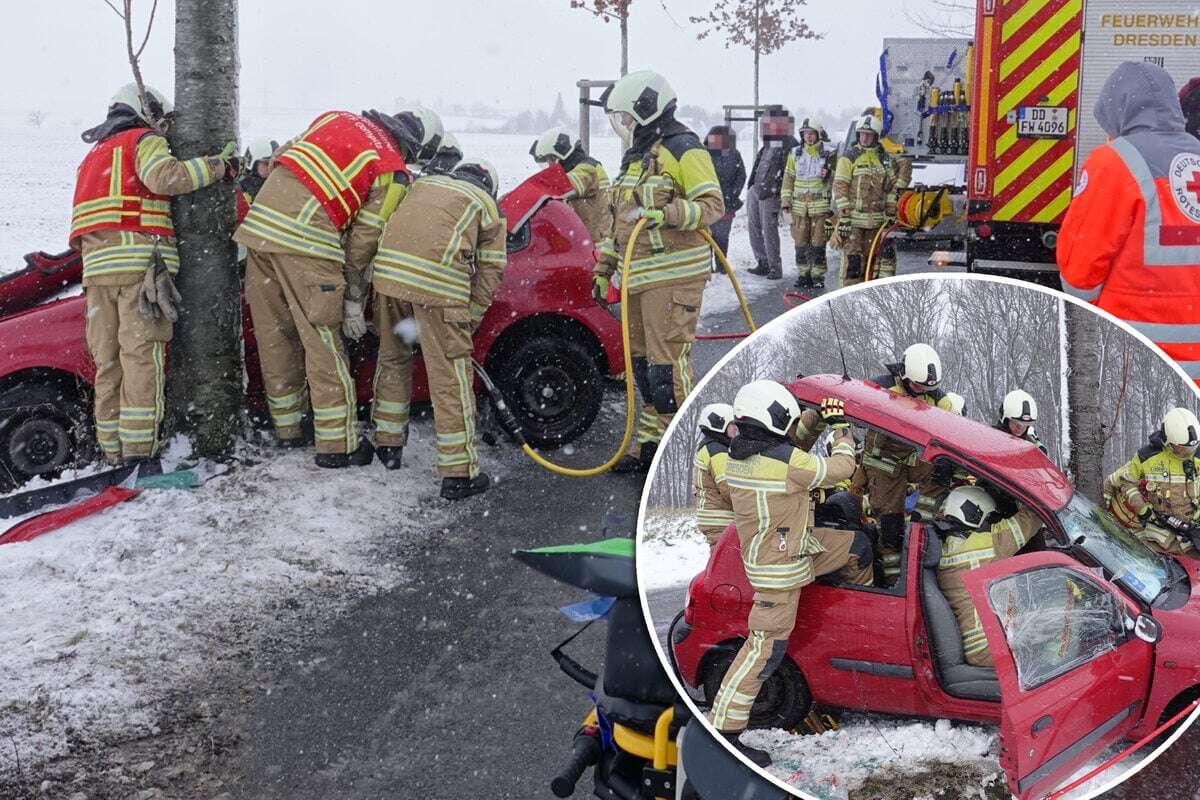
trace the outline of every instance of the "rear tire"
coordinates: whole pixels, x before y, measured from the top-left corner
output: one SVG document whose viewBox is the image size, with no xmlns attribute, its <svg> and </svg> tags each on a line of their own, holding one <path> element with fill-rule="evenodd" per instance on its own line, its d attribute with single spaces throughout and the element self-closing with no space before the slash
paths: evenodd
<svg viewBox="0 0 1200 800">
<path fill-rule="evenodd" d="M 604 385 L 603 375 L 589 350 L 578 341 L 561 336 L 541 335 L 524 342 L 489 366 L 490 372 L 520 423 L 530 444 L 539 449 L 553 449 L 571 442 L 589 429 L 598 415 L 603 397 Z"/>
<path fill-rule="evenodd" d="M 10 490 L 34 477 L 55 477 L 66 467 L 74 464 L 87 436 L 85 424 L 75 421 L 86 419 L 86 409 L 67 394 L 66 390 L 54 384 L 18 385 L 0 396 L 0 489 Z"/>
<path fill-rule="evenodd" d="M 811 693 L 801 671 L 789 657 L 785 656 L 778 668 L 764 684 L 751 711 L 748 728 L 755 729 L 765 728 L 790 730 L 798 726 L 808 714 L 812 705 Z M 737 655 L 737 651 L 720 653 L 705 672 L 704 683 L 705 698 L 711 703 L 719 692 L 722 681 Z"/>
</svg>

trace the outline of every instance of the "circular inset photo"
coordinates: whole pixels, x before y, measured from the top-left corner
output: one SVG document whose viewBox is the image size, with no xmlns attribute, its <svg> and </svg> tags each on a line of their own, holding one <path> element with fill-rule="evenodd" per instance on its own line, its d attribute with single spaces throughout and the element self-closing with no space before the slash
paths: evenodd
<svg viewBox="0 0 1200 800">
<path fill-rule="evenodd" d="M 828 800 L 882 798 L 1084 798 L 1109 789 L 1150 761 L 1194 718 L 1200 687 L 1200 397 L 1183 370 L 1132 329 L 1061 294 L 1005 279 L 916 276 L 858 286 L 805 304 L 752 336 L 712 370 L 678 413 L 660 449 L 642 499 L 636 566 L 644 611 L 677 688 L 726 747 L 796 794 Z"/>
</svg>

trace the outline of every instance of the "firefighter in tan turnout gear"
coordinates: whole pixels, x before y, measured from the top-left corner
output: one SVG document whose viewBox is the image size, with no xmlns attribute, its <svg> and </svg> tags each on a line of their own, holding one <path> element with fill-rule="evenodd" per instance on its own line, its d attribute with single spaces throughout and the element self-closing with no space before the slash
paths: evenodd
<svg viewBox="0 0 1200 800">
<path fill-rule="evenodd" d="M 1036 445 L 1044 454 L 1048 454 L 1048 450 L 1035 432 L 1034 425 L 1038 417 L 1038 405 L 1030 394 L 1020 389 L 1014 389 L 1006 394 L 1002 401 L 1000 417 L 995 427 L 999 430 Z"/>
<path fill-rule="evenodd" d="M 1161 427 L 1150 436 L 1150 441 L 1126 464 L 1107 478 L 1104 487 L 1106 501 L 1115 518 L 1128 528 L 1156 552 L 1198 558 L 1197 546 L 1200 542 L 1200 459 L 1195 455 L 1200 441 L 1200 423 L 1189 409 L 1178 407 L 1165 414 Z"/>
<path fill-rule="evenodd" d="M 697 499 L 696 524 L 711 548 L 716 546 L 725 530 L 735 517 L 725 482 L 725 469 L 730 441 L 736 430 L 733 420 L 733 407 L 726 403 L 714 403 L 701 408 L 699 425 L 701 440 L 694 462 L 695 470 L 695 492 Z"/>
<path fill-rule="evenodd" d="M 948 494 L 933 525 L 942 541 L 941 556 L 938 565 L 938 584 L 951 606 L 963 636 L 964 657 L 968 664 L 981 667 L 993 667 L 994 663 L 975 605 L 962 579 L 963 574 L 980 566 L 1016 555 L 1043 525 L 1035 513 L 1024 507 L 1011 516 L 995 522 L 996 502 L 985 489 L 975 486 L 962 486 L 954 489 Z"/>
<path fill-rule="evenodd" d="M 591 237 L 591 246 L 598 252 L 611 252 L 612 210 L 611 185 L 603 165 L 584 151 L 581 141 L 566 128 L 559 126 L 547 131 L 536 139 L 529 151 L 537 163 L 545 165 L 561 163 L 574 190 L 564 199 L 582 220 Z"/>
<path fill-rule="evenodd" d="M 823 142 L 827 139 L 820 125 L 805 118 L 800 127 L 801 144 L 792 150 L 785 165 L 781 205 L 785 214 L 790 214 L 798 273 L 795 288 L 823 288 L 827 268 L 825 245 L 828 239 L 826 226 L 830 219 L 832 183 L 837 154 L 826 152 Z"/>
<path fill-rule="evenodd" d="M 366 333 L 365 309 L 367 284 L 364 273 L 373 258 L 386 217 L 402 199 L 410 179 L 407 162 L 420 162 L 437 152 L 442 124 L 430 113 L 401 112 L 393 116 L 374 111 L 355 114 L 335 110 L 318 116 L 306 131 L 276 154 L 275 165 L 233 238 L 248 249 L 245 290 L 256 334 L 270 414 L 281 446 L 303 446 L 302 420 L 311 403 L 318 466 L 334 468 L 370 464 L 373 454 L 370 443 L 360 437 L 355 383 L 341 333 L 356 339 Z"/>
<path fill-rule="evenodd" d="M 898 191 L 907 187 L 911 168 L 908 162 L 889 157 L 880 142 L 883 130 L 881 121 L 871 113 L 860 118 L 856 128 L 856 141 L 838 160 L 834 178 L 833 195 L 836 207 L 832 244 L 843 252 L 842 286 L 854 285 L 865 280 L 869 250 L 877 231 L 896 215 Z M 885 258 L 878 252 L 875 278 L 893 277 L 896 267 L 894 252 Z"/>
<path fill-rule="evenodd" d="M 104 123 L 81 134 L 84 141 L 95 144 L 78 169 L 69 245 L 82 252 L 87 311 L 86 340 L 96 366 L 94 415 L 98 442 L 108 462 L 151 458 L 157 451 L 160 425 L 164 415 L 166 345 L 172 337 L 179 296 L 172 279 L 179 267 L 169 196 L 190 193 L 222 179 L 234 180 L 238 170 L 231 158 L 237 146 L 231 141 L 220 155 L 179 160 L 172 156 L 164 132 L 174 108 L 163 94 L 146 86 L 144 106 L 136 86 L 130 83 L 112 97 Z"/>
<path fill-rule="evenodd" d="M 476 440 L 472 360 L 473 336 L 499 287 L 506 264 L 506 223 L 495 201 L 499 178 L 489 163 L 467 159 L 459 163 L 450 174 L 421 176 L 386 225 L 373 266 L 376 323 L 380 340 L 372 414 L 380 458 L 389 469 L 399 468 L 408 431 L 414 340 L 419 340 L 430 386 L 436 435 L 438 471 L 442 479 L 441 496 L 455 501 L 487 490 L 490 478 L 480 471 Z"/>
<path fill-rule="evenodd" d="M 821 405 L 821 417 L 834 433 L 831 454 L 826 458 L 812 454 L 792 443 L 801 410 L 795 396 L 781 383 L 761 379 L 739 389 L 733 405 L 738 432 L 731 442 L 724 478 L 732 502 L 746 575 L 756 594 L 748 620 L 749 636 L 726 673 L 710 710 L 711 723 L 742 753 L 759 765 L 770 764 L 769 754 L 741 743 L 738 737 L 748 724 L 753 704 L 763 683 L 768 680 L 783 660 L 796 617 L 801 589 L 820 575 L 839 571 L 848 582 L 871 583 L 872 555 L 865 532 L 813 528 L 812 490 L 832 487 L 851 476 L 855 469 L 855 445 L 840 399 L 825 399 Z"/>
<path fill-rule="evenodd" d="M 675 119 L 676 95 L 664 77 L 651 71 L 628 73 L 604 93 L 603 103 L 614 129 L 627 147 L 613 191 L 613 235 L 602 246 L 595 272 L 594 295 L 604 303 L 610 280 L 621 268 L 631 232 L 640 218 L 648 221 L 637 242 L 629 268 L 628 309 L 633 374 L 644 404 L 631 450 L 614 468 L 614 472 L 647 471 L 667 424 L 693 387 L 691 354 L 705 284 L 710 274 L 710 247 L 699 231 L 720 219 L 724 213 L 723 195 L 710 155 L 694 133 Z"/>
</svg>

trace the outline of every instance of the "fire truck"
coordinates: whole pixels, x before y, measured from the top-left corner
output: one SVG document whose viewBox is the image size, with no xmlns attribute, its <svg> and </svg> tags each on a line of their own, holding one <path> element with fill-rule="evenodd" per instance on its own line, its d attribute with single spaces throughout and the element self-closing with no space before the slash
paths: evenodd
<svg viewBox="0 0 1200 800">
<path fill-rule="evenodd" d="M 1055 252 L 1059 228 L 1069 205 L 1080 169 L 1093 149 L 1107 138 L 1092 114 L 1102 86 L 1119 62 L 1148 61 L 1167 69 L 1179 87 L 1200 73 L 1200 6 L 1192 0 L 979 0 L 976 17 L 968 172 L 967 268 L 975 272 L 1012 275 L 1058 286 Z"/>
</svg>

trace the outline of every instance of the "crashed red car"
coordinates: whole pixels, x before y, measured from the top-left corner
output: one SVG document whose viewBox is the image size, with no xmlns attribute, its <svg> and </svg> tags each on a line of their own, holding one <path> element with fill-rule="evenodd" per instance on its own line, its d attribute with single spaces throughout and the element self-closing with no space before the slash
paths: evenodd
<svg viewBox="0 0 1200 800">
<path fill-rule="evenodd" d="M 532 444 L 545 449 L 563 445 L 587 431 L 599 411 L 606 376 L 621 374 L 624 368 L 619 322 L 591 297 L 593 256 L 589 235 L 578 216 L 565 203 L 542 196 L 533 199 L 517 190 L 510 195 L 524 222 L 508 233 L 508 264 L 500 288 L 475 337 L 474 356 L 495 378 Z M 85 299 L 79 294 L 52 300 L 80 283 L 82 266 L 78 252 L 30 254 L 25 269 L 0 278 L 0 490 L 36 475 L 50 474 L 80 458 L 88 458 L 95 439 L 90 412 L 94 367 L 85 342 Z M 256 343 L 248 309 L 243 309 L 248 412 L 261 421 L 267 418 Z M 371 335 L 351 347 L 360 404 L 370 401 L 377 340 Z M 414 372 L 414 401 L 429 400 L 424 364 L 418 359 Z"/>
<path fill-rule="evenodd" d="M 804 406 L 815 407 L 823 397 L 841 397 L 853 422 L 913 444 L 928 462 L 946 458 L 995 493 L 1034 510 L 1045 525 L 1020 554 L 968 572 L 965 579 L 980 614 L 996 665 L 994 669 L 971 666 L 964 661 L 960 629 L 936 578 L 942 543 L 932 528 L 911 522 L 902 559 L 903 571 L 893 587 L 858 587 L 827 576 L 804 588 L 785 660 L 766 684 L 752 712 L 751 727 L 793 727 L 814 704 L 843 709 L 995 723 L 1001 727 L 1001 762 L 1014 796 L 1022 799 L 1044 796 L 1111 743 L 1148 734 L 1200 695 L 1200 561 L 1165 558 L 1152 552 L 1074 488 L 1069 479 L 1034 446 L 976 422 L 887 391 L 870 382 L 818 374 L 789 385 Z M 679 677 L 695 693 L 711 701 L 745 636 L 753 593 L 743 571 L 738 535 L 731 524 L 701 573 L 691 581 L 684 611 L 672 624 L 669 640 Z"/>
</svg>

